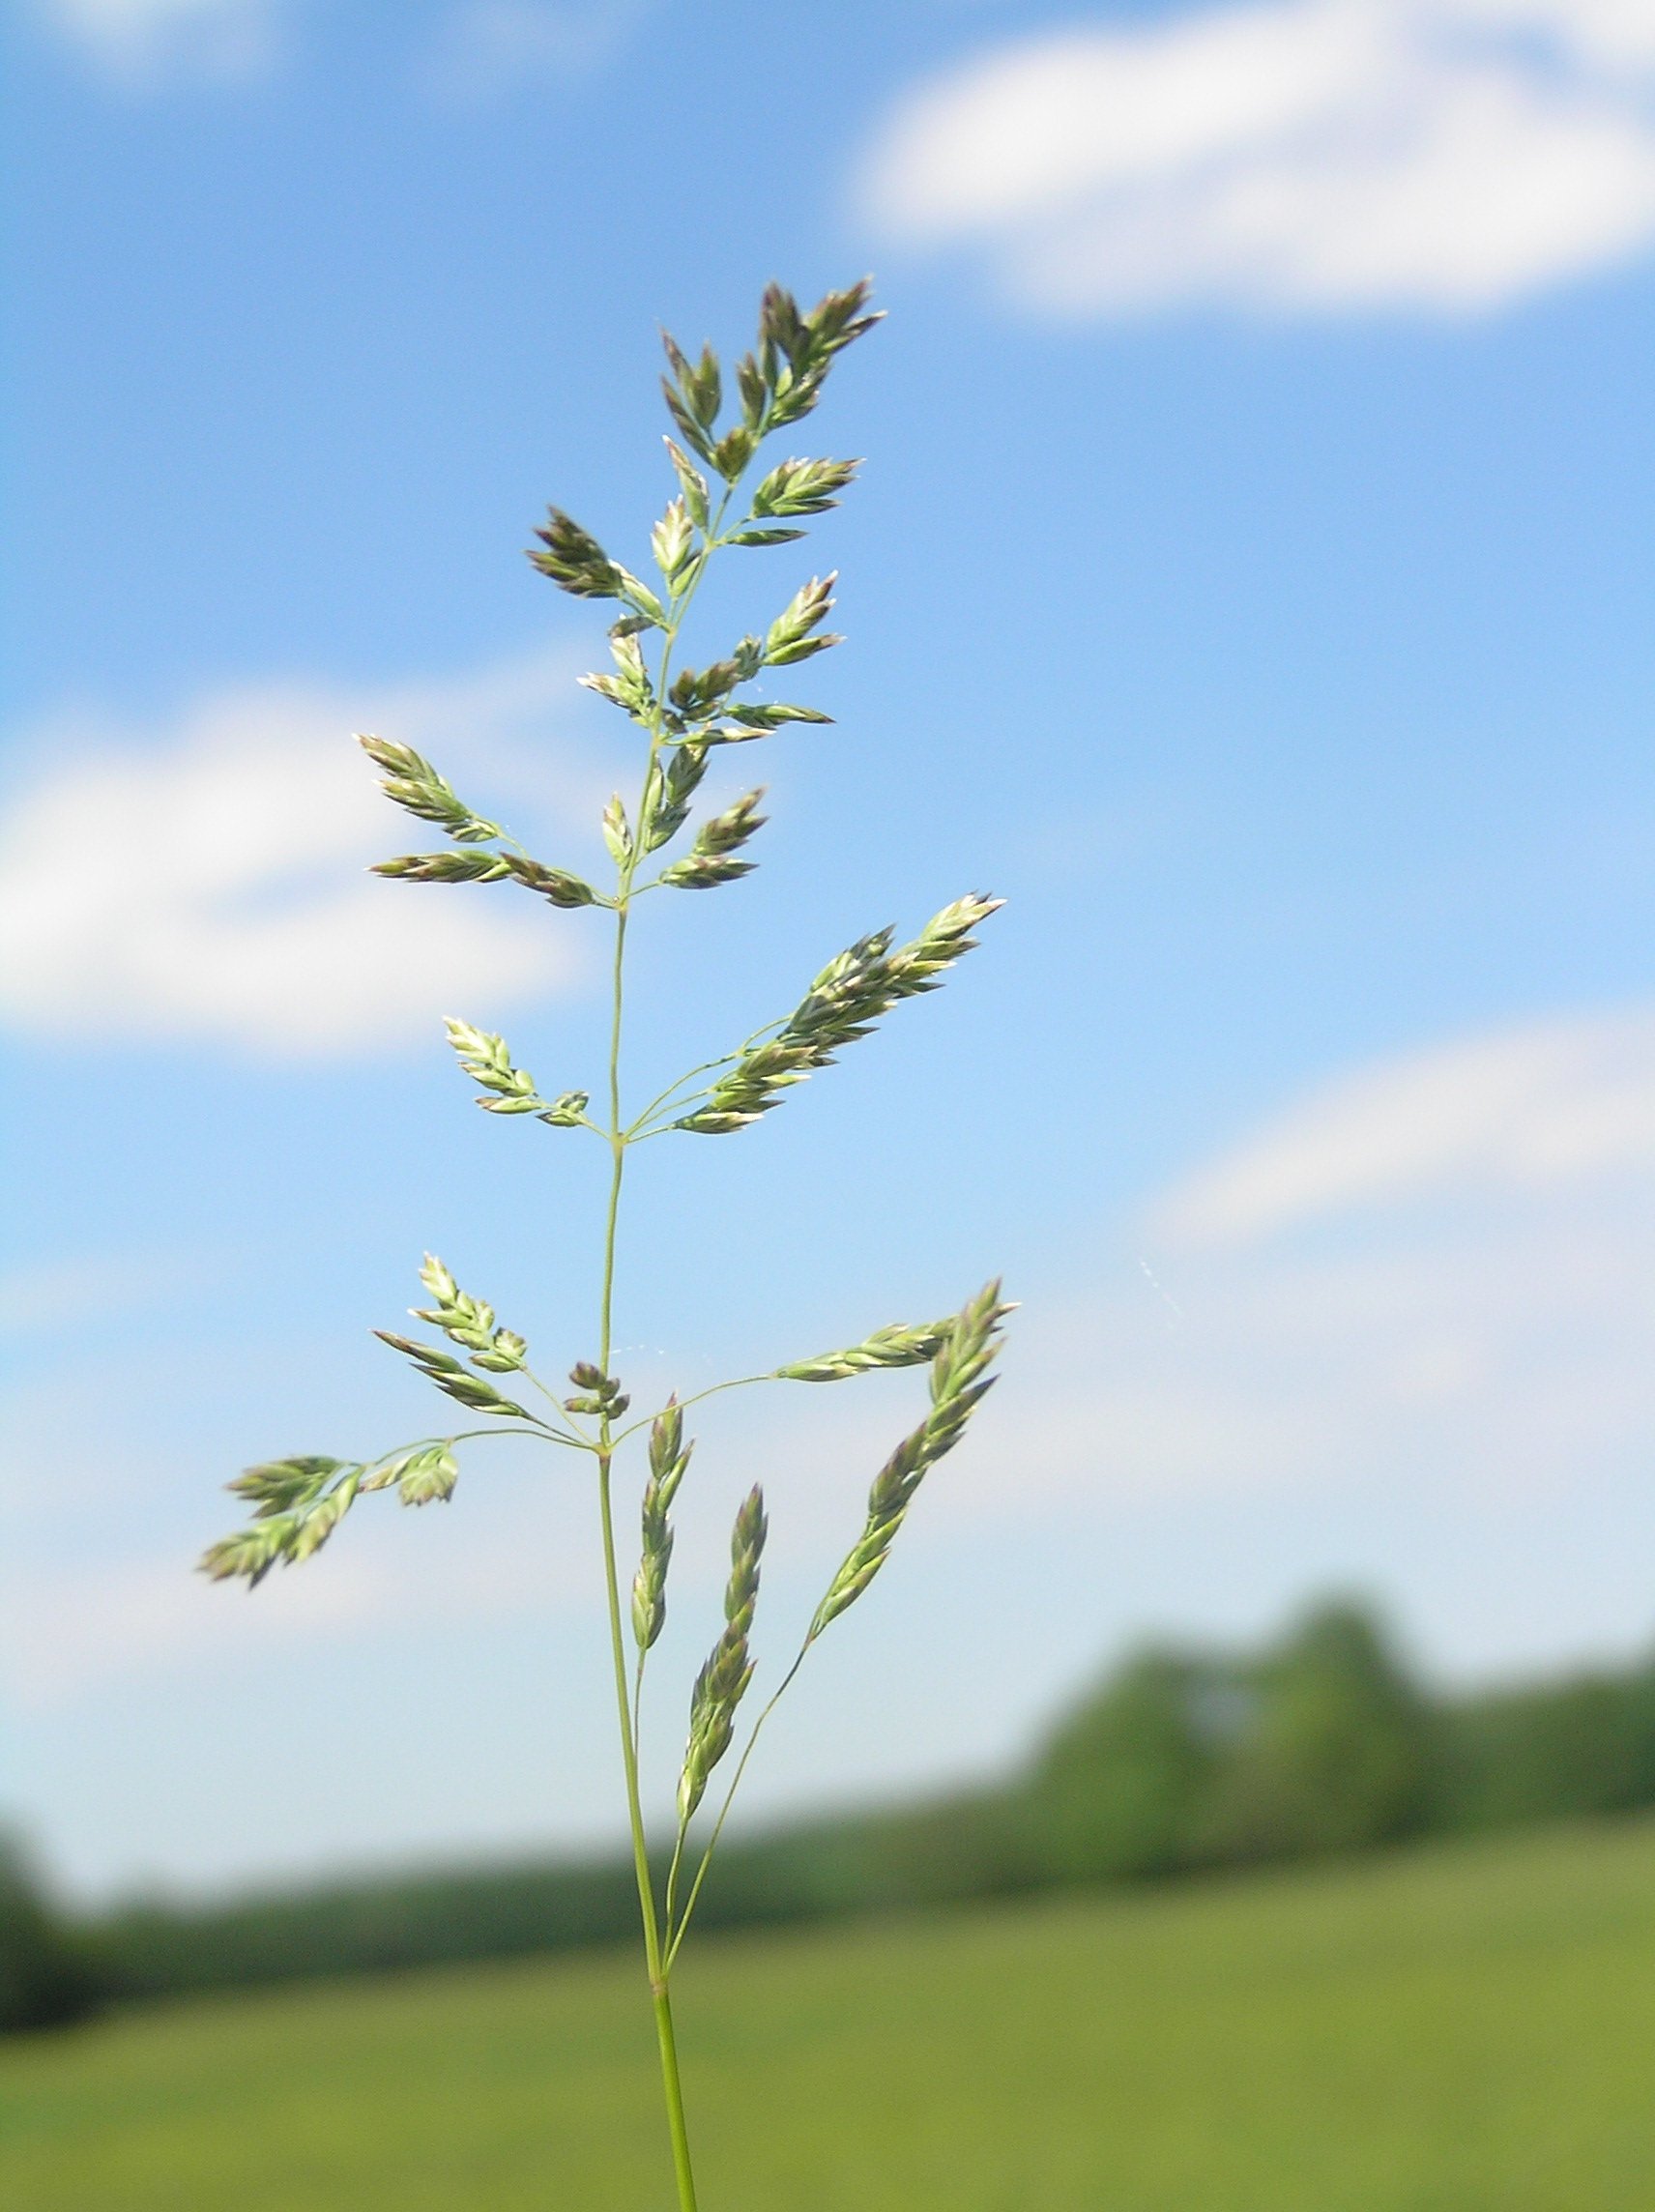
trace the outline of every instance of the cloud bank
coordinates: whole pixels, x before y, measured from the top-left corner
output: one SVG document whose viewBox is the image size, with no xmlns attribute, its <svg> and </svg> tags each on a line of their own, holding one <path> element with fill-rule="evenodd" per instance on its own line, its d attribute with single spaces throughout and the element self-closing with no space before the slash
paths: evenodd
<svg viewBox="0 0 1655 2212">
<path fill-rule="evenodd" d="M 466 893 L 391 884 L 364 874 L 369 861 L 433 841 L 387 803 L 350 731 L 366 725 L 431 753 L 453 777 L 566 810 L 594 811 L 566 744 L 547 743 L 543 726 L 554 698 L 566 698 L 569 673 L 560 656 L 500 669 L 458 683 L 347 694 L 291 685 L 244 687 L 203 701 L 169 727 L 140 732 L 88 720 L 60 722 L 26 735 L 20 750 L 48 764 L 0 817 L 0 1023 L 30 1043 L 86 1036 L 151 1041 L 212 1037 L 268 1053 L 308 1055 L 379 1048 L 419 1033 L 469 989 L 485 984 L 491 1004 L 542 992 L 569 979 L 571 932 L 548 927 L 548 914 L 506 886 Z"/>
<path fill-rule="evenodd" d="M 1521 1501 L 1641 1473 L 1655 1458 L 1655 1006 L 1536 1023 L 1410 1055 L 1332 1082 L 1182 1179 L 1148 1208 L 1109 1287 L 1051 1321 L 1032 1353 L 1032 1395 L 1053 1411 L 1035 1464 L 1055 1495 L 1104 1499 L 1201 1495 L 1408 1496 L 1523 1510 Z M 983 1458 L 970 1478 L 980 1508 L 994 1471 Z"/>
<path fill-rule="evenodd" d="M 103 74 L 136 90 L 182 77 L 236 81 L 264 76 L 280 56 L 279 13 L 270 0 L 39 0 L 38 13 L 50 28 Z"/>
<path fill-rule="evenodd" d="M 865 164 L 861 189 L 868 217 L 888 238 L 915 246 L 986 248 L 1007 291 L 1029 306 L 1077 316 L 1127 316 L 1191 305 L 1322 314 L 1373 309 L 1476 314 L 1647 253 L 1655 244 L 1655 11 L 1643 0 L 1230 0 L 1143 24 L 1062 30 L 998 48 L 916 91 L 891 116 Z"/>
<path fill-rule="evenodd" d="M 149 93 L 183 82 L 232 83 L 268 79 L 286 56 L 298 0 L 23 0 L 44 26 L 104 78 L 129 92 Z M 411 18 L 406 27 L 416 52 L 415 76 L 422 91 L 444 103 L 479 103 L 532 88 L 585 79 L 612 63 L 630 41 L 653 0 L 457 0 L 430 26 Z"/>
<path fill-rule="evenodd" d="M 1422 1196 L 1535 1198 L 1614 1182 L 1621 1176 L 1655 1178 L 1655 1010 L 1639 1009 L 1540 1024 L 1462 1041 L 1334 1082 L 1233 1152 L 1188 1179 L 1155 1211 L 1155 1234 L 1176 1246 L 1228 1246 Z"/>
<path fill-rule="evenodd" d="M 584 80 L 612 63 L 631 40 L 652 0 L 462 0 L 440 28 L 422 74 L 427 91 L 445 103 L 479 103 L 537 87 Z"/>
</svg>

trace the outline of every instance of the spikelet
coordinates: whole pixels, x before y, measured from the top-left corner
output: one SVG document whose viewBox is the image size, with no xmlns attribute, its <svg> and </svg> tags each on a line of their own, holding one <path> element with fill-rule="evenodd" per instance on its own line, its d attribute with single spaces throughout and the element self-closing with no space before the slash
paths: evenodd
<svg viewBox="0 0 1655 2212">
<path fill-rule="evenodd" d="M 931 1406 L 923 1421 L 900 1444 L 871 1485 L 864 1530 L 832 1580 L 811 1622 L 805 1643 L 813 1643 L 828 1624 L 857 1601 L 882 1567 L 925 1472 L 956 1445 L 972 1413 L 994 1382 L 985 1371 L 998 1353 L 1000 1323 L 1012 1308 L 1001 1301 L 999 1281 L 989 1283 L 957 1316 L 932 1361 Z"/>
<path fill-rule="evenodd" d="M 661 872 L 661 883 L 683 888 L 706 888 L 731 882 L 750 872 L 753 864 L 733 857 L 768 819 L 755 811 L 765 793 L 761 787 L 745 793 L 724 812 L 706 821 L 699 830 L 689 854 Z"/>
<path fill-rule="evenodd" d="M 857 1346 L 781 1367 L 774 1371 L 777 1379 L 815 1382 L 833 1382 L 875 1370 L 917 1366 L 933 1359 L 955 1326 L 957 1317 L 951 1315 L 941 1322 L 914 1326 L 894 1324 L 875 1332 Z"/>
<path fill-rule="evenodd" d="M 374 1335 L 413 1362 L 439 1389 L 471 1412 L 506 1417 L 528 1418 L 526 1409 L 503 1396 L 494 1386 L 472 1373 L 454 1356 L 393 1332 L 375 1329 Z"/>
<path fill-rule="evenodd" d="M 694 1446 L 683 1441 L 682 1411 L 674 1398 L 652 1424 L 649 1450 L 649 1474 L 641 1503 L 641 1557 L 631 1592 L 631 1621 L 639 1652 L 648 1650 L 658 1638 L 666 1618 L 665 1586 L 675 1538 L 669 1513 Z"/>
<path fill-rule="evenodd" d="M 500 826 L 479 816 L 465 804 L 436 769 L 413 748 L 368 734 L 359 734 L 357 741 L 371 760 L 386 771 L 380 788 L 396 803 L 419 818 L 439 824 L 450 836 L 462 843 L 483 842 L 502 835 Z"/>
<path fill-rule="evenodd" d="M 563 1401 L 565 1411 L 573 1413 L 615 1419 L 626 1411 L 630 1403 L 618 1379 L 606 1373 L 595 1362 L 580 1360 L 569 1371 L 569 1381 L 576 1385 L 576 1395 Z"/>
<path fill-rule="evenodd" d="M 774 1035 L 745 1050 L 707 1094 L 705 1103 L 671 1125 L 696 1133 L 728 1133 L 746 1125 L 777 1103 L 783 1091 L 832 1062 L 838 1050 L 868 1033 L 873 1024 L 900 1001 L 938 988 L 944 971 L 976 946 L 970 933 L 1004 902 L 972 893 L 940 912 L 913 942 L 893 949 L 888 927 L 857 941 L 821 971 L 803 1001 Z"/>
<path fill-rule="evenodd" d="M 689 1732 L 677 1798 L 681 1828 L 688 1822 L 700 1803 L 712 1771 L 731 1745 L 736 1711 L 750 1682 L 753 1668 L 747 1644 L 760 1583 L 760 1561 L 768 1530 L 761 1487 L 754 1487 L 738 1512 L 732 1535 L 732 1570 L 725 1595 L 726 1626 L 696 1678 L 691 1698 Z"/>
<path fill-rule="evenodd" d="M 412 1309 L 413 1317 L 426 1322 L 468 1350 L 474 1365 L 497 1374 L 522 1369 L 527 1357 L 527 1342 L 514 1332 L 496 1326 L 493 1307 L 460 1291 L 451 1274 L 437 1257 L 427 1254 L 420 1276 L 435 1302 L 431 1308 Z"/>
<path fill-rule="evenodd" d="M 476 1101 L 485 1111 L 499 1115 L 533 1115 L 552 1126 L 574 1126 L 580 1121 L 590 1101 L 585 1091 L 569 1091 L 550 1101 L 539 1094 L 529 1073 L 514 1065 L 505 1039 L 497 1033 L 483 1032 L 455 1017 L 446 1017 L 445 1028 L 461 1068 L 489 1093 Z"/>
<path fill-rule="evenodd" d="M 788 459 L 771 471 L 757 486 L 751 499 L 751 513 L 762 517 L 805 515 L 824 511 L 838 505 L 837 494 L 849 485 L 860 465 L 860 460 Z"/>
</svg>

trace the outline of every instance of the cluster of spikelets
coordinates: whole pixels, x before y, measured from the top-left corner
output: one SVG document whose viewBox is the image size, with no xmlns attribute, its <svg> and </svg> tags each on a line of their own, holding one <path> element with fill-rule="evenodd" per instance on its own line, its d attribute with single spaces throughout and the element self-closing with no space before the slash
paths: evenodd
<svg viewBox="0 0 1655 2212">
<path fill-rule="evenodd" d="M 994 1382 L 987 1369 L 997 1353 L 999 1329 L 1011 1307 L 1000 1298 L 1000 1283 L 992 1282 L 961 1311 L 940 1342 L 931 1365 L 930 1407 L 924 1418 L 895 1450 L 871 1486 L 864 1532 L 837 1571 L 810 1624 L 807 1644 L 861 1595 L 885 1562 L 891 1544 L 927 1471 L 959 1441 L 969 1418 Z"/>
<path fill-rule="evenodd" d="M 803 310 L 776 285 L 764 294 L 756 344 L 734 367 L 734 420 L 724 422 L 724 373 L 710 347 L 692 362 L 668 335 L 665 395 L 675 433 L 665 441 L 678 490 L 650 537 L 658 586 L 632 572 L 566 511 L 553 507 L 529 557 L 555 584 L 581 599 L 616 601 L 608 669 L 581 679 L 648 738 L 648 765 L 633 812 L 613 797 L 600 826 L 617 875 L 613 892 L 533 857 L 501 823 L 472 807 L 426 758 L 396 741 L 362 737 L 391 800 L 446 836 L 446 847 L 381 862 L 378 874 L 421 883 L 514 883 L 562 909 L 626 910 L 647 889 L 715 889 L 751 872 L 746 847 L 765 824 L 758 786 L 701 822 L 686 850 L 645 881 L 639 871 L 683 830 L 718 749 L 829 719 L 816 708 L 751 695 L 766 672 L 801 663 L 841 641 L 828 627 L 835 577 L 811 576 L 770 623 L 701 667 L 670 667 L 683 615 L 711 555 L 723 547 L 775 547 L 804 536 L 798 523 L 834 506 L 860 465 L 853 460 L 787 457 L 732 505 L 766 438 L 811 413 L 835 356 L 874 325 L 862 284 Z M 445 1395 L 489 1426 L 418 1441 L 370 1463 L 304 1455 L 252 1468 L 229 1487 L 252 1505 L 251 1525 L 207 1552 L 204 1570 L 257 1585 L 274 1567 L 311 1557 L 361 1495 L 393 1488 L 410 1506 L 449 1498 L 455 1484 L 454 1443 L 489 1434 L 526 1435 L 597 1456 L 606 1475 L 616 1446 L 648 1426 L 648 1465 L 631 1615 L 639 1673 L 665 1621 L 673 1508 L 692 1452 L 678 1402 L 618 1433 L 629 1400 L 619 1380 L 592 1360 L 569 1369 L 573 1396 L 555 1396 L 529 1369 L 527 1343 L 429 1256 L 420 1277 L 430 1302 L 411 1311 L 438 1342 L 376 1331 Z M 973 893 L 948 905 L 906 944 L 888 926 L 862 937 L 822 968 L 793 1011 L 673 1086 L 628 1127 L 600 1127 L 583 1089 L 544 1095 L 501 1035 L 450 1018 L 448 1038 L 484 1111 L 595 1131 L 613 1150 L 668 1130 L 723 1135 L 746 1127 L 905 1000 L 935 990 L 1001 902 Z M 746 1379 L 818 1383 L 929 1364 L 930 1408 L 874 1479 L 863 1528 L 814 1613 L 798 1658 L 879 1574 L 924 1475 L 956 1442 L 987 1389 L 1006 1305 L 991 1283 L 959 1313 L 926 1324 L 890 1324 L 855 1345 Z M 679 1847 L 732 1737 L 754 1667 L 749 1644 L 768 1523 L 757 1487 L 737 1513 L 722 1629 L 694 1683 L 679 1794 Z M 510 1375 L 540 1396 L 538 1411 L 506 1395 L 490 1378 Z M 653 634 L 662 646 L 654 670 L 645 649 Z"/>
<path fill-rule="evenodd" d="M 889 1326 L 855 1347 L 777 1370 L 774 1379 L 824 1382 L 931 1360 L 930 1407 L 923 1420 L 898 1446 L 870 1487 L 864 1529 L 831 1580 L 811 1620 L 799 1657 L 829 1624 L 853 1605 L 878 1574 L 926 1472 L 957 1443 L 973 1412 L 994 1383 L 988 1369 L 998 1353 L 1001 1325 L 1011 1309 L 991 1282 L 955 1317 L 928 1327 Z M 759 1588 L 760 1561 L 768 1530 L 762 1489 L 755 1485 L 738 1512 L 732 1534 L 732 1569 L 725 1595 L 725 1627 L 696 1679 L 691 1700 L 689 1734 L 679 1789 L 680 1844 L 704 1796 L 711 1774 L 732 1744 L 738 1708 L 753 1676 L 748 1641 Z M 682 1442 L 681 1411 L 674 1404 L 658 1418 L 651 1437 L 651 1475 L 643 1505 L 643 1557 L 633 1594 L 633 1624 L 640 1650 L 649 1648 L 664 1624 L 666 1569 L 673 1544 L 667 1513 L 692 1448 Z"/>
<path fill-rule="evenodd" d="M 734 1133 L 778 1102 L 782 1091 L 832 1062 L 838 1049 L 868 1034 L 875 1022 L 900 1001 L 938 988 L 944 970 L 976 946 L 970 932 L 1003 902 L 971 893 L 938 914 L 913 942 L 892 949 L 893 930 L 887 927 L 865 937 L 830 961 L 814 980 L 803 1001 L 772 1035 L 745 1049 L 709 1091 L 705 1104 L 674 1121 L 674 1127 L 704 1134 Z"/>
<path fill-rule="evenodd" d="M 566 1092 L 549 1101 L 539 1094 L 532 1076 L 512 1063 L 508 1047 L 501 1035 L 480 1031 L 458 1018 L 449 1017 L 445 1027 L 461 1069 L 488 1093 L 476 1101 L 484 1111 L 506 1115 L 531 1114 L 553 1126 L 574 1126 L 583 1122 L 590 1095 L 583 1091 Z"/>
</svg>

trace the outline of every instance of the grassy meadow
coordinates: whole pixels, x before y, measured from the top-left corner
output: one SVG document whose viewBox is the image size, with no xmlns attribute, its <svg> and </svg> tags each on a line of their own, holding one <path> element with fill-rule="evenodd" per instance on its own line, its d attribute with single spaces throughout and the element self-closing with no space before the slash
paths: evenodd
<svg viewBox="0 0 1655 2212">
<path fill-rule="evenodd" d="M 1655 2202 L 1655 1826 L 1640 1824 L 1473 1844 L 1129 1895 L 995 1906 L 927 1919 L 724 1938 L 688 1957 L 678 1998 L 707 2212 L 1646 2212 Z M 0 2046 L 0 2202 L 11 2212 L 652 2212 L 671 2200 L 645 1996 L 629 1957 L 592 1955 L 176 2004 Z"/>
</svg>

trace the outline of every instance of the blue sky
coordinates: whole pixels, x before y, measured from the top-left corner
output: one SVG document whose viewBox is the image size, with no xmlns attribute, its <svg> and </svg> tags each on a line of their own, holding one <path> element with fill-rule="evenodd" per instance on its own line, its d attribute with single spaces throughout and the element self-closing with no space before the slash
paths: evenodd
<svg viewBox="0 0 1655 2212">
<path fill-rule="evenodd" d="M 807 1676 L 754 1773 L 756 1813 L 986 1769 L 1012 1756 L 1083 1675 L 1146 1633 L 1254 1634 L 1331 1584 L 1378 1592 L 1426 1664 L 1461 1678 L 1642 1648 L 1655 1622 L 1655 989 L 1650 349 L 1655 334 L 1655 37 L 1642 0 L 1208 0 L 1198 6 L 557 7 L 548 0 L 11 0 L 10 641 L 0 684 L 0 1016 L 13 1193 L 1 1278 L 11 1453 L 0 1490 L 0 1796 L 79 1890 L 222 1883 L 336 1863 L 607 1839 L 618 1822 L 590 1498 L 502 1452 L 423 1515 L 367 1500 L 322 1558 L 245 1598 L 187 1571 L 234 1516 L 218 1484 L 274 1451 L 372 1452 L 426 1419 L 417 1385 L 366 1333 L 398 1323 L 429 1246 L 559 1364 L 591 1350 L 595 1169 L 559 1133 L 476 1116 L 440 1042 L 443 1011 L 504 1029 L 545 1086 L 589 1085 L 602 1046 L 596 917 L 364 880 L 363 864 L 410 842 L 349 741 L 363 727 L 418 744 L 553 858 L 592 861 L 602 797 L 634 774 L 615 720 L 572 682 L 601 655 L 601 621 L 532 573 L 520 549 L 553 497 L 638 565 L 664 496 L 654 327 L 739 349 L 769 276 L 810 295 L 872 267 L 889 321 L 841 367 L 810 436 L 868 463 L 844 511 L 711 594 L 706 641 L 768 616 L 812 566 L 841 566 L 844 648 L 801 672 L 836 726 L 770 741 L 761 872 L 640 931 L 637 1082 L 736 1041 L 852 937 L 981 885 L 1009 900 L 958 977 L 739 1140 L 652 1147 L 637 1179 L 619 1339 L 637 1390 L 684 1388 L 949 1306 L 1000 1267 L 1025 1306 L 981 1432 L 927 1487 L 891 1570 Z M 650 1743 L 665 1796 L 686 1683 L 713 1628 L 728 1511 L 762 1475 L 775 1527 L 759 1642 L 773 1665 L 857 1522 L 866 1480 L 912 1415 L 914 1377 L 710 1410 L 683 1521 Z"/>
</svg>

